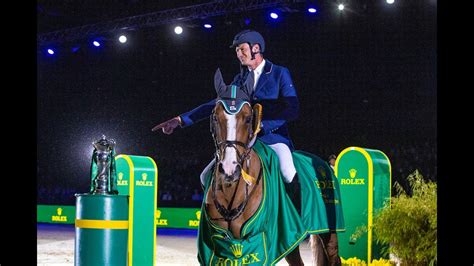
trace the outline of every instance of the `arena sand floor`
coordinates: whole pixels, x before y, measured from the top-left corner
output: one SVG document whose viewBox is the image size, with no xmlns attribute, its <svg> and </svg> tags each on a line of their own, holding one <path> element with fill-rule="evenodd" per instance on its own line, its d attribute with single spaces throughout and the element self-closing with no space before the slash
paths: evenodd
<svg viewBox="0 0 474 266">
<path fill-rule="evenodd" d="M 42 266 L 69 266 L 74 265 L 74 248 L 75 230 L 74 225 L 66 225 L 46 224 L 42 223 L 37 225 L 37 265 Z M 157 234 L 157 246 L 156 265 L 164 266 L 199 265 L 197 258 L 196 238 L 197 234 L 197 230 L 180 230 L 158 229 Z M 300 246 L 300 252 L 306 265 L 311 265 L 311 254 L 307 239 Z M 284 259 L 275 265 L 281 266 L 288 265 Z"/>
</svg>

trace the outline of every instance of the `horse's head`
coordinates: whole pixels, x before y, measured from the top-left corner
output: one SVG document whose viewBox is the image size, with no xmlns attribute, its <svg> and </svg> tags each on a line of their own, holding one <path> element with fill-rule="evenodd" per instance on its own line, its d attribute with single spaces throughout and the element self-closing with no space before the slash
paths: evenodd
<svg viewBox="0 0 474 266">
<path fill-rule="evenodd" d="M 243 165 L 248 157 L 259 130 L 260 130 L 261 114 L 261 107 L 258 103 L 252 107 L 250 101 L 253 88 L 253 76 L 249 75 L 247 79 L 240 86 L 234 85 L 225 85 L 219 68 L 216 72 L 214 80 L 217 97 L 216 105 L 211 116 L 211 130 L 216 146 L 217 161 L 216 170 L 216 177 L 222 178 L 224 184 L 230 185 L 238 180 L 243 172 Z"/>
</svg>

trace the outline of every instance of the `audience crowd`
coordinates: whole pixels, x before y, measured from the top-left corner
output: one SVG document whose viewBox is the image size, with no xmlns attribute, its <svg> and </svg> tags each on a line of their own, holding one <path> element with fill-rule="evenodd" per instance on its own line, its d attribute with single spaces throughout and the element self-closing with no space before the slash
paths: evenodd
<svg viewBox="0 0 474 266">
<path fill-rule="evenodd" d="M 203 197 L 203 191 L 200 182 L 199 176 L 202 170 L 211 158 L 204 157 L 192 151 L 175 151 L 175 154 L 169 154 L 165 157 L 155 158 L 159 169 L 159 179 L 158 194 L 159 206 L 164 207 L 200 207 Z M 377 148 L 386 154 L 390 160 L 392 172 L 392 183 L 396 181 L 401 184 L 404 188 L 409 190 L 406 178 L 409 174 L 418 169 L 426 180 L 437 181 L 437 151 L 436 142 L 416 142 L 414 141 L 388 147 Z M 86 179 L 79 185 L 64 179 L 59 178 L 38 176 L 37 185 L 37 204 L 56 205 L 75 205 L 75 193 L 87 193 L 90 188 L 90 180 Z M 315 154 L 326 160 L 332 154 L 338 154 L 342 150 L 332 150 L 329 144 L 328 147 L 321 147 Z"/>
</svg>

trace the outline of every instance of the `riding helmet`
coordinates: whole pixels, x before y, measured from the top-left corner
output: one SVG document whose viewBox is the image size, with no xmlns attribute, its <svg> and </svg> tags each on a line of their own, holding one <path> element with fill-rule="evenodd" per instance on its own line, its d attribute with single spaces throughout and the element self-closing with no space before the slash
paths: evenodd
<svg viewBox="0 0 474 266">
<path fill-rule="evenodd" d="M 265 43 L 263 38 L 261 34 L 256 31 L 252 30 L 245 30 L 236 34 L 233 40 L 233 42 L 230 48 L 233 48 L 243 43 L 249 43 L 250 47 L 251 47 L 255 44 L 259 44 L 260 46 L 260 52 L 263 53 L 265 49 Z"/>
</svg>

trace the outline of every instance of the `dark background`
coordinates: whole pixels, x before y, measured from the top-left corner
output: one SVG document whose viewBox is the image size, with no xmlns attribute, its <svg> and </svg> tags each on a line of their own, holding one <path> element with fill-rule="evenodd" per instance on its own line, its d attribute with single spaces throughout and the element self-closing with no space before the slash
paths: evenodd
<svg viewBox="0 0 474 266">
<path fill-rule="evenodd" d="M 159 193 L 171 192 L 173 201 L 160 201 L 160 206 L 199 206 L 199 202 L 190 200 L 194 190 L 200 190 L 199 175 L 212 158 L 214 150 L 207 120 L 186 129 L 178 129 L 171 136 L 150 132 L 153 126 L 214 98 L 213 75 L 219 66 L 227 83 L 240 69 L 233 49 L 228 48 L 235 34 L 245 28 L 250 27 L 262 33 L 266 42 L 265 59 L 289 68 L 301 103 L 300 118 L 290 124 L 290 133 L 297 149 L 308 151 L 325 159 L 331 154 L 337 154 L 350 145 L 384 151 L 391 161 L 393 179 L 406 187 L 406 176 L 417 168 L 428 179 L 437 181 L 437 1 L 397 1 L 391 6 L 382 1 L 357 1 L 341 14 L 333 4 L 316 2 L 318 13 L 311 16 L 304 12 L 283 13 L 278 22 L 268 21 L 267 10 L 259 10 L 238 14 L 227 14 L 214 18 L 214 29 L 207 31 L 200 27 L 200 20 L 181 24 L 185 31 L 181 36 L 173 34 L 174 24 L 139 29 L 129 32 L 127 46 L 120 45 L 111 35 L 100 49 L 91 48 L 87 40 L 58 44 L 59 51 L 55 57 L 45 56 L 44 47 L 38 47 L 37 60 L 37 168 L 38 204 L 75 204 L 74 193 L 86 192 L 90 185 L 89 171 L 93 142 L 103 134 L 117 141 L 116 153 L 149 156 L 156 160 L 159 170 Z M 87 2 L 61 1 L 39 1 L 37 5 L 37 34 L 113 19 L 206 2 L 172 1 L 159 4 L 136 0 Z M 252 18 L 249 27 L 242 22 L 244 16 Z M 80 49 L 74 54 L 69 48 L 80 45 Z"/>
</svg>

